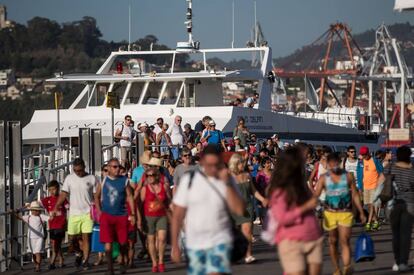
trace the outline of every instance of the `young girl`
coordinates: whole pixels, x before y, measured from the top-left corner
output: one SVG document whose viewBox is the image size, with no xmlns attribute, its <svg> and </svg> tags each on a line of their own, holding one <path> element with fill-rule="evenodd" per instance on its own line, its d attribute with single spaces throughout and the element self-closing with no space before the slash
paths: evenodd
<svg viewBox="0 0 414 275">
<path fill-rule="evenodd" d="M 325 200 L 325 209 L 323 215 L 324 219 L 323 224 L 324 229 L 329 232 L 329 249 L 333 265 L 335 270 L 334 275 L 345 275 L 352 274 L 351 259 L 351 250 L 350 243 L 351 233 L 354 217 L 352 211 L 352 204 L 353 202 L 359 212 L 361 222 L 365 223 L 366 219 L 361 204 L 360 198 L 352 176 L 340 167 L 341 159 L 339 153 L 331 153 L 327 158 L 327 164 L 328 172 L 319 179 L 315 193 L 315 196 L 319 196 L 324 190 L 326 195 Z M 342 273 L 339 266 L 339 258 L 337 246 L 340 241 L 342 252 L 341 254 L 344 266 Z"/>
<path fill-rule="evenodd" d="M 270 209 L 272 217 L 276 220 L 278 226 L 276 231 L 275 240 L 277 244 L 280 260 L 285 274 L 303 274 L 316 275 L 320 274 L 323 260 L 322 249 L 323 251 L 323 240 L 322 233 L 317 220 L 314 214 L 314 210 L 318 202 L 317 198 L 312 196 L 311 192 L 306 185 L 306 178 L 303 172 L 304 162 L 300 149 L 296 147 L 289 147 L 278 156 L 269 189 L 270 199 Z"/>
<path fill-rule="evenodd" d="M 38 201 L 32 201 L 28 210 L 31 210 L 31 214 L 22 216 L 16 212 L 14 212 L 16 217 L 17 218 L 28 224 L 28 252 L 32 253 L 34 265 L 35 265 L 35 272 L 40 272 L 41 259 L 41 255 L 44 251 L 44 244 L 46 233 L 44 230 L 44 223 L 49 220 L 49 216 L 40 213 L 43 209 Z"/>
</svg>

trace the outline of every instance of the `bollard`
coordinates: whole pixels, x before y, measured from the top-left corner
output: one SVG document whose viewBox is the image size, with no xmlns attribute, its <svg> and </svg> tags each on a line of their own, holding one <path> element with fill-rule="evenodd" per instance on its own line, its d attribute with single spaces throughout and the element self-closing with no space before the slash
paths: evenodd
<svg viewBox="0 0 414 275">
<path fill-rule="evenodd" d="M 92 169 L 91 174 L 93 174 L 97 177 L 100 178 L 101 173 L 102 159 L 102 130 L 100 129 L 91 129 L 91 146 L 92 150 L 91 155 L 91 164 Z"/>
<path fill-rule="evenodd" d="M 88 173 L 91 173 L 92 169 L 91 168 L 91 163 L 90 158 L 91 160 L 90 145 L 90 129 L 88 128 L 80 128 L 79 131 L 79 148 L 80 152 L 79 156 L 84 160 L 85 164 L 85 168 Z"/>
<path fill-rule="evenodd" d="M 16 122 L 10 121 L 8 125 L 9 163 L 9 189 L 10 207 L 13 209 L 20 209 L 23 205 L 24 202 L 23 197 L 23 187 L 22 160 L 22 152 L 21 127 L 20 122 Z M 23 224 L 13 217 L 11 217 L 10 228 L 11 238 L 10 250 L 13 261 L 21 267 L 23 263 L 23 252 L 26 245 L 26 240 L 23 236 L 24 234 L 23 229 Z"/>
<path fill-rule="evenodd" d="M 6 150 L 5 143 L 6 145 L 5 134 L 5 125 L 4 121 L 0 121 L 0 213 L 3 213 L 7 211 L 6 202 Z M 6 240 L 7 236 L 6 232 L 7 232 L 7 215 L 0 215 L 0 240 L 2 240 L 0 243 L 0 272 L 6 271 L 7 266 L 8 248 L 8 244 Z"/>
</svg>

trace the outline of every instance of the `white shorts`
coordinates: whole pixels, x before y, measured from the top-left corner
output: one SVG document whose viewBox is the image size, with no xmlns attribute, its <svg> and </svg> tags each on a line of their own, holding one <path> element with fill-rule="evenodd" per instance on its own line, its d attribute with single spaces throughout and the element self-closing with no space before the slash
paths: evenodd
<svg viewBox="0 0 414 275">
<path fill-rule="evenodd" d="M 31 254 L 42 253 L 44 252 L 44 239 L 42 238 L 30 238 L 28 241 L 28 252 L 33 253 Z"/>
</svg>

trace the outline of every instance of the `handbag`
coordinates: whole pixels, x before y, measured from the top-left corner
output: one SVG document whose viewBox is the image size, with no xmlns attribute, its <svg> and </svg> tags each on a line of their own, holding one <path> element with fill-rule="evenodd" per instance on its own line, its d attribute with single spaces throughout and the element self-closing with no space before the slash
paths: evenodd
<svg viewBox="0 0 414 275">
<path fill-rule="evenodd" d="M 226 211 L 229 219 L 231 223 L 231 229 L 232 239 L 233 239 L 232 243 L 231 262 L 235 263 L 239 261 L 245 257 L 248 247 L 249 244 L 247 239 L 241 231 L 236 225 L 233 218 L 232 217 L 231 212 L 227 204 L 227 200 L 223 197 L 219 190 L 208 179 L 202 172 L 198 170 L 199 173 L 209 182 L 209 186 L 213 189 L 222 200 L 226 208 Z M 191 184 L 188 185 L 191 186 Z"/>
<path fill-rule="evenodd" d="M 381 201 L 382 203 L 386 203 L 391 200 L 394 196 L 394 187 L 393 183 L 394 179 L 394 175 L 391 174 L 391 167 L 390 167 L 387 174 L 385 176 L 385 181 L 383 182 L 383 186 L 381 191 L 378 197 Z"/>
</svg>

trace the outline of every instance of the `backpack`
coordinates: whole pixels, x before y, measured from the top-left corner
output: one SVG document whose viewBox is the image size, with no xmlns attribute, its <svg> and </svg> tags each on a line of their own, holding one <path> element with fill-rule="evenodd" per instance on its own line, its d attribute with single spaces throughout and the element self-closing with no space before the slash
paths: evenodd
<svg viewBox="0 0 414 275">
<path fill-rule="evenodd" d="M 261 234 L 260 235 L 261 239 L 270 245 L 275 245 L 276 241 L 275 237 L 278 226 L 278 222 L 277 221 L 273 216 L 271 212 L 271 207 L 267 212 L 262 230 Z"/>
<path fill-rule="evenodd" d="M 119 143 L 120 141 L 120 139 L 115 137 L 114 136 L 114 141 L 115 143 Z M 124 124 L 122 124 L 120 132 L 122 136 L 122 134 L 124 128 Z"/>
<path fill-rule="evenodd" d="M 236 263 L 242 259 L 246 254 L 248 247 L 248 242 L 247 240 L 241 231 L 236 225 L 231 215 L 230 209 L 228 208 L 226 198 L 225 199 L 214 185 L 210 184 L 212 189 L 223 201 L 226 206 L 227 216 L 228 214 L 231 224 L 231 232 L 233 240 L 232 247 L 232 251 L 230 257 L 231 263 Z M 188 188 L 190 189 L 192 184 L 195 173 L 198 172 L 204 177 L 206 177 L 200 170 L 195 169 L 188 172 L 189 174 L 189 183 Z"/>
<path fill-rule="evenodd" d="M 374 243 L 372 239 L 368 234 L 364 233 L 362 233 L 358 238 L 356 241 L 355 247 L 354 260 L 356 263 L 361 262 L 368 261 L 372 261 L 376 258 L 375 254 Z"/>
</svg>

